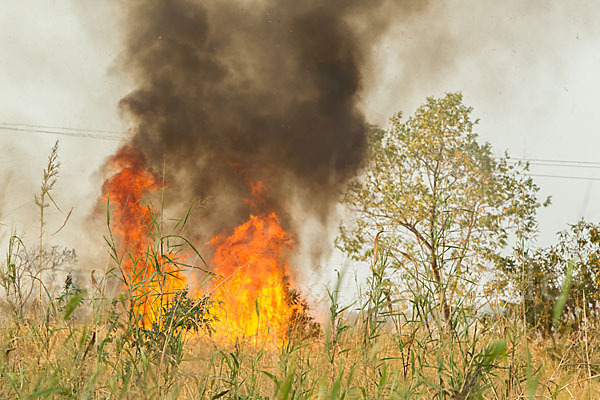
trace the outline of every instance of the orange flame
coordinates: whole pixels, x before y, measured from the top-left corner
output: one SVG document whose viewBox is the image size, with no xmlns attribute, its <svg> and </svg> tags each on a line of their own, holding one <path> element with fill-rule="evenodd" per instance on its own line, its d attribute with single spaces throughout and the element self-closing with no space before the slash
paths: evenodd
<svg viewBox="0 0 600 400">
<path fill-rule="evenodd" d="M 267 342 L 275 342 L 286 335 L 296 309 L 296 305 L 291 305 L 288 298 L 289 276 L 289 268 L 286 260 L 288 251 L 293 245 L 293 238 L 283 230 L 276 214 L 272 212 L 261 216 L 251 215 L 249 220 L 236 228 L 231 236 L 218 235 L 209 242 L 216 249 L 213 260 L 216 272 L 226 278 L 215 286 L 213 299 L 223 304 L 217 308 L 212 313 L 220 321 L 215 328 L 217 338 L 228 341 L 251 338 L 263 340 Z"/>
<path fill-rule="evenodd" d="M 147 169 L 143 156 L 130 147 L 124 145 L 108 162 L 109 171 L 115 173 L 103 184 L 103 200 L 108 200 L 111 210 L 111 230 L 119 239 L 126 253 L 120 266 L 123 274 L 123 279 L 133 293 L 133 306 L 140 319 L 140 323 L 148 329 L 154 323 L 161 323 L 161 314 L 164 305 L 173 300 L 177 292 L 186 287 L 186 279 L 177 266 L 177 254 L 163 254 L 162 248 L 155 249 L 155 244 L 151 237 L 156 227 L 151 208 L 144 205 L 143 200 L 147 194 L 160 189 L 158 177 Z"/>
<path fill-rule="evenodd" d="M 249 182 L 251 196 L 245 201 L 249 208 L 262 210 L 234 229 L 231 235 L 217 235 L 208 242 L 214 248 L 213 271 L 223 278 L 212 285 L 211 292 L 214 305 L 211 314 L 218 320 L 213 327 L 215 336 L 218 340 L 230 342 L 247 339 L 274 343 L 287 334 L 295 314 L 303 311 L 300 305 L 291 301 L 289 293 L 290 280 L 287 256 L 294 243 L 293 238 L 282 229 L 279 219 L 273 211 L 263 211 L 268 207 L 264 195 L 265 189 L 263 182 Z M 111 207 L 111 229 L 118 237 L 128 256 L 123 258 L 121 266 L 124 280 L 133 293 L 134 309 L 140 316 L 140 324 L 148 329 L 154 324 L 161 326 L 161 311 L 186 285 L 186 278 L 179 269 L 176 255 L 163 253 L 151 236 L 156 232 L 157 224 L 153 217 L 152 210 L 143 203 L 147 195 L 160 189 L 159 178 L 149 170 L 142 155 L 129 146 L 123 146 L 108 162 L 109 171 L 113 174 L 103 185 L 104 200 L 108 199 Z"/>
</svg>

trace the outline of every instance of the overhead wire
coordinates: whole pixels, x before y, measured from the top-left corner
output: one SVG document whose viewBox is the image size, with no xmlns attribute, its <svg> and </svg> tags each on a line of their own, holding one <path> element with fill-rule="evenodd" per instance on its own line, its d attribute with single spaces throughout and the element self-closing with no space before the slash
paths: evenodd
<svg viewBox="0 0 600 400">
<path fill-rule="evenodd" d="M 528 158 L 511 158 L 507 161 L 522 161 L 536 163 L 540 162 L 547 163 L 545 162 L 552 163 L 571 164 L 592 165 L 596 165 L 600 166 L 600 162 L 587 161 L 575 160 L 566 160 L 550 159 Z"/>
<path fill-rule="evenodd" d="M 57 126 L 38 125 L 30 124 L 12 123 L 0 122 L 0 125 L 3 125 L 13 127 L 21 127 L 34 128 L 56 130 L 62 130 L 75 131 L 80 132 L 78 131 L 90 132 L 114 134 L 123 134 L 124 132 L 112 130 L 97 129 L 81 128 L 77 128 Z"/>
<path fill-rule="evenodd" d="M 74 137 L 78 137 L 91 139 L 119 141 L 126 137 L 126 132 L 121 132 L 112 130 L 81 128 L 64 127 L 30 124 L 23 124 L 0 122 L 0 130 L 20 132 L 38 133 Z M 600 169 L 600 162 L 585 161 L 577 160 L 566 160 L 539 158 L 512 158 L 507 160 L 510 163 L 527 162 L 535 166 L 545 166 L 565 168 L 577 168 Z M 528 173 L 527 175 L 534 177 L 596 181 L 600 181 L 600 178 L 579 176 L 546 174 Z"/>
<path fill-rule="evenodd" d="M 531 166 L 549 166 L 565 168 L 579 168 L 592 169 L 596 169 L 600 168 L 600 164 L 598 165 L 585 165 L 571 164 L 567 164 L 539 162 L 534 162 L 536 163 L 530 163 Z M 514 162 L 508 162 L 514 165 L 515 164 L 517 163 Z"/>
<path fill-rule="evenodd" d="M 536 177 L 555 178 L 568 179 L 581 180 L 600 181 L 600 178 L 592 177 L 572 176 L 559 175 L 541 174 L 526 174 L 529 176 Z"/>
<path fill-rule="evenodd" d="M 118 135 L 110 135 L 106 133 L 101 133 L 104 131 L 84 129 L 52 127 L 41 128 L 28 127 L 25 125 L 17 126 L 19 125 L 11 125 L 0 123 L 0 130 L 9 131 L 35 133 L 48 134 L 64 136 L 88 138 L 102 140 L 111 140 L 118 141 L 122 140 L 125 136 L 124 134 Z M 99 132 L 97 133 L 91 133 L 93 132 Z"/>
<path fill-rule="evenodd" d="M 511 158 L 506 161 L 513 165 L 518 163 L 525 162 L 534 167 L 550 167 L 567 168 L 600 169 L 600 162 L 573 160 L 564 160 L 545 158 Z M 527 173 L 528 176 L 545 178 L 566 179 L 581 180 L 596 181 L 600 180 L 600 177 L 588 176 L 559 175 L 553 174 L 549 174 Z"/>
</svg>

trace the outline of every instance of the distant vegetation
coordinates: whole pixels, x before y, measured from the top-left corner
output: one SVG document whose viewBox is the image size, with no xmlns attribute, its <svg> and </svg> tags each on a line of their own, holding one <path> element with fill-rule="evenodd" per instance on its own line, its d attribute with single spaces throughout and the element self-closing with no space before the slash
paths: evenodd
<svg viewBox="0 0 600 400">
<path fill-rule="evenodd" d="M 368 127 L 369 155 L 362 173 L 350 185 L 342 201 L 352 217 L 343 223 L 335 245 L 370 271 L 367 281 L 361 282 L 359 295 L 349 303 L 340 301 L 340 282 L 328 289 L 328 311 L 320 327 L 306 315 L 306 306 L 293 289 L 285 288 L 296 313 L 284 335 L 274 342 L 258 336 L 225 343 L 214 339 L 219 303 L 209 294 L 193 297 L 186 288 L 176 287 L 172 279 L 192 268 L 179 255 L 185 252 L 203 257 L 182 233 L 190 214 L 165 224 L 160 213 L 148 208 L 148 243 L 142 255 L 118 247 L 108 199 L 104 242 L 111 261 L 107 271 L 91 273 L 88 286 L 80 288 L 69 274 L 60 288 L 55 283 L 58 270 L 77 261 L 75 251 L 52 247 L 45 231 L 45 211 L 52 203 L 52 189 L 58 176 L 57 145 L 52 150 L 36 202 L 40 211 L 39 243 L 32 248 L 12 234 L 0 272 L 3 310 L 0 331 L 0 398 L 185 399 L 592 399 L 600 397 L 600 342 L 599 321 L 600 225 L 581 220 L 560 233 L 554 246 L 537 248 L 537 210 L 550 202 L 538 200 L 538 188 L 528 174 L 528 165 L 495 155 L 488 143 L 480 143 L 474 131 L 477 123 L 458 92 L 439 98 L 429 98 L 409 119 L 395 114 L 388 129 Z M 257 324 L 262 324 L 259 302 L 254 303 Z"/>
</svg>

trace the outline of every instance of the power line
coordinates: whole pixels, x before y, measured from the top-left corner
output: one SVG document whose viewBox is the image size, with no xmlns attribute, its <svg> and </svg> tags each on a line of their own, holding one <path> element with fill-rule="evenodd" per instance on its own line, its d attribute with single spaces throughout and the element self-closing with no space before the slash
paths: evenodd
<svg viewBox="0 0 600 400">
<path fill-rule="evenodd" d="M 557 178 L 568 179 L 581 180 L 600 181 L 600 178 L 591 177 L 571 176 L 557 175 L 537 174 L 526 174 L 529 176 L 536 177 Z"/>
<path fill-rule="evenodd" d="M 522 161 L 534 163 L 555 163 L 566 164 L 589 165 L 593 165 L 600 166 L 600 162 L 585 161 L 573 160 L 568 160 L 548 159 L 526 158 L 511 158 L 506 161 L 513 162 Z"/>
<path fill-rule="evenodd" d="M 600 168 L 600 162 L 569 160 L 548 159 L 534 158 L 512 158 L 507 160 L 510 163 L 515 164 L 518 162 L 527 162 L 536 167 L 545 166 L 565 168 L 579 168 L 596 169 Z M 600 181 L 600 178 L 594 177 L 577 176 L 567 175 L 541 174 L 533 173 L 526 173 L 526 175 L 533 177 L 580 180 Z M 500 156 L 495 158 L 500 159 Z"/>
<path fill-rule="evenodd" d="M 48 134 L 74 137 L 78 137 L 101 140 L 106 140 L 121 141 L 125 136 L 125 132 L 97 129 L 82 128 L 60 127 L 43 125 L 27 124 L 21 124 L 0 122 L 0 130 Z M 545 159 L 535 158 L 511 158 L 506 161 L 512 163 L 523 162 L 527 162 L 531 163 L 535 166 L 548 166 L 574 168 L 600 168 L 600 162 L 572 160 Z M 526 174 L 529 176 L 535 177 L 565 179 L 600 181 L 600 178 L 576 176 L 541 174 Z"/>
<path fill-rule="evenodd" d="M 41 129 L 22 128 L 16 127 L 4 126 L 0 126 L 0 130 L 11 131 L 25 132 L 58 135 L 64 136 L 79 137 L 95 139 L 104 140 L 110 140 L 119 141 L 123 139 L 123 136 L 119 137 L 112 135 L 108 135 L 88 133 L 73 132 Z"/>
<path fill-rule="evenodd" d="M 549 166 L 565 168 L 581 168 L 592 169 L 596 169 L 600 168 L 600 164 L 598 165 L 589 165 L 567 164 L 554 163 L 536 162 L 532 162 L 531 165 L 536 167 L 541 166 Z M 516 162 L 514 162 L 508 161 L 512 164 L 516 164 Z"/>
<path fill-rule="evenodd" d="M 124 132 L 111 130 L 80 128 L 63 127 L 40 125 L 26 124 L 8 123 L 4 122 L 0 122 L 0 125 L 4 125 L 10 127 L 20 127 L 35 128 L 49 130 L 64 130 L 80 132 L 89 132 L 115 134 L 121 135 L 126 133 Z"/>
</svg>

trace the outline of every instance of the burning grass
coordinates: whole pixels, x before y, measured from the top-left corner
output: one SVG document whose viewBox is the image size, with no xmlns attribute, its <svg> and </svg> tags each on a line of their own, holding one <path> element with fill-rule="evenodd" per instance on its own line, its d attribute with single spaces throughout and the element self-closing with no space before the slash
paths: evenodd
<svg viewBox="0 0 600 400">
<path fill-rule="evenodd" d="M 237 339 L 255 338 L 261 341 L 275 342 L 286 334 L 293 316 L 298 310 L 298 305 L 291 304 L 288 294 L 289 280 L 289 268 L 286 261 L 288 251 L 293 245 L 293 238 L 283 230 L 276 213 L 261 216 L 251 215 L 249 220 L 236 228 L 230 236 L 220 235 L 213 238 L 209 243 L 216 249 L 212 263 L 215 267 L 214 271 L 224 278 L 212 287 L 213 299 L 223 305 L 214 310 L 216 318 L 220 321 L 215 328 L 215 334 L 220 338 L 234 343 Z"/>
<path fill-rule="evenodd" d="M 161 189 L 160 179 L 147 168 L 143 156 L 130 147 L 124 146 L 108 162 L 108 170 L 111 175 L 103 186 L 103 198 L 109 206 L 109 220 L 113 258 L 119 267 L 123 283 L 132 293 L 133 313 L 139 316 L 141 326 L 148 330 L 155 325 L 164 328 L 163 313 L 184 290 L 196 290 L 189 295 L 200 302 L 210 295 L 212 308 L 203 312 L 211 314 L 211 326 L 207 329 L 215 340 L 228 343 L 247 340 L 276 344 L 291 333 L 292 320 L 299 321 L 298 315 L 306 312 L 305 304 L 290 297 L 291 278 L 287 259 L 294 246 L 294 237 L 284 231 L 275 211 L 268 209 L 263 182 L 249 182 L 251 195 L 246 201 L 250 208 L 259 210 L 230 233 L 214 236 L 208 243 L 215 251 L 207 273 L 211 279 L 208 288 L 198 287 L 190 288 L 188 277 L 197 282 L 198 277 L 184 274 L 189 268 L 185 261 L 190 251 L 182 247 L 185 243 L 172 243 L 181 237 L 163 234 L 162 221 L 158 221 L 151 208 L 143 205 L 147 195 Z"/>
</svg>

